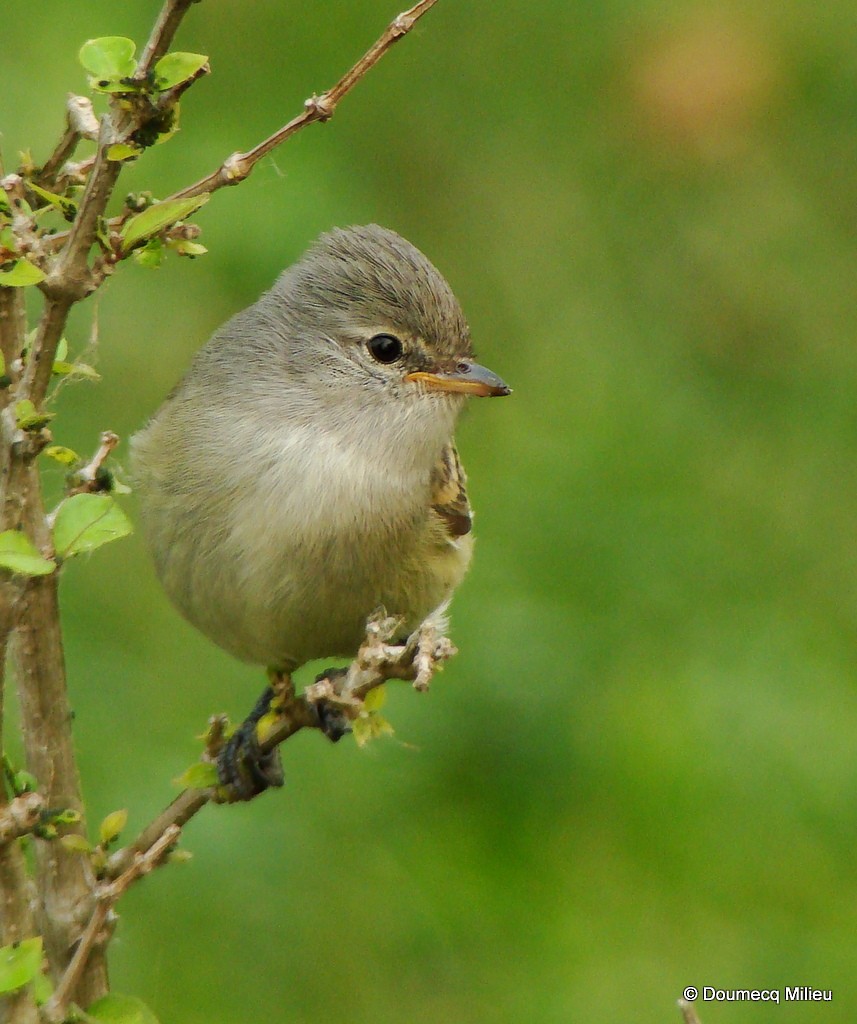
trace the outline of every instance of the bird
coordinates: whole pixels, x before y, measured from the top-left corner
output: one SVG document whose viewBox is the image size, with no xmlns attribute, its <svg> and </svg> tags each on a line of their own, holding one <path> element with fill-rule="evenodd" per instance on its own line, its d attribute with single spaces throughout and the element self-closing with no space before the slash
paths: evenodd
<svg viewBox="0 0 857 1024">
<path fill-rule="evenodd" d="M 356 654 L 369 617 L 378 607 L 399 618 L 404 636 L 444 611 L 470 564 L 473 543 L 465 474 L 454 441 L 454 427 L 468 397 L 508 396 L 511 388 L 498 376 L 474 360 L 469 325 L 449 284 L 424 254 L 394 231 L 372 224 L 327 231 L 255 302 L 220 327 L 194 357 L 185 376 L 130 444 L 143 531 L 160 581 L 172 602 L 190 623 L 234 657 L 288 676 L 307 661 Z"/>
</svg>

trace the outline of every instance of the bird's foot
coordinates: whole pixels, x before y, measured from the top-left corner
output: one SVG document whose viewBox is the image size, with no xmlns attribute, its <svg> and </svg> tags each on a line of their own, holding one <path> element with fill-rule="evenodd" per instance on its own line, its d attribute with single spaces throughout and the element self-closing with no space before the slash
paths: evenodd
<svg viewBox="0 0 857 1024">
<path fill-rule="evenodd" d="M 225 802 L 248 801 L 269 788 L 283 786 L 284 774 L 278 748 L 265 753 L 261 750 L 258 726 L 261 720 L 270 714 L 276 714 L 276 704 L 281 695 L 277 693 L 279 678 L 272 686 L 267 688 L 249 715 L 226 742 L 216 760 L 217 771 L 221 785 L 226 791 Z"/>
</svg>

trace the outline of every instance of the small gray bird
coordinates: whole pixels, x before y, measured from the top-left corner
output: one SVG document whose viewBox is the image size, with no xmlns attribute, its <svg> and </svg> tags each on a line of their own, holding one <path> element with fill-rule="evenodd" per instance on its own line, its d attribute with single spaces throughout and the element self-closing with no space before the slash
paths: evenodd
<svg viewBox="0 0 857 1024">
<path fill-rule="evenodd" d="M 510 390 L 499 377 L 471 360 L 470 330 L 446 280 L 414 246 L 390 230 L 369 224 L 324 234 L 257 302 L 228 321 L 198 353 L 185 377 L 131 445 L 144 529 L 161 580 L 171 599 L 192 624 L 234 656 L 288 673 L 313 658 L 354 655 L 364 635 L 367 617 L 380 606 L 402 619 L 407 633 L 446 605 L 472 557 L 471 514 L 452 431 L 467 396 L 505 396 Z"/>
</svg>

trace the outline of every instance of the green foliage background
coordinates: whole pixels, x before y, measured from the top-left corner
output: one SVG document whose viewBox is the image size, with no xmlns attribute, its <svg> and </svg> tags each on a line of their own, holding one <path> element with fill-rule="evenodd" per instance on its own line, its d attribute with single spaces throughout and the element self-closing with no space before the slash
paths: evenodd
<svg viewBox="0 0 857 1024">
<path fill-rule="evenodd" d="M 211 255 L 150 271 L 125 265 L 98 299 L 100 386 L 69 385 L 60 396 L 57 442 L 91 451 L 102 427 L 127 437 L 146 420 L 211 330 L 258 294 L 324 228 L 374 220 L 405 233 L 443 269 L 466 307 L 482 359 L 516 388 L 507 401 L 474 403 L 460 431 L 480 537 L 474 569 L 454 604 L 453 635 L 462 651 L 426 698 L 395 688 L 387 705 L 398 736 L 362 751 L 307 734 L 286 745 L 287 788 L 245 807 L 208 808 L 185 833 L 195 860 L 147 879 L 125 899 L 112 963 L 116 989 L 144 996 L 165 1023 L 246 1022 L 670 1022 L 683 986 L 833 988 L 834 1004 L 699 1006 L 704 1023 L 855 1020 L 857 785 L 857 471 L 857 203 L 857 39 L 851 3 L 565 2 L 469 4 L 444 0 L 343 105 L 330 125 L 312 127 L 198 214 Z M 136 536 L 69 568 L 63 584 L 78 746 L 93 821 L 128 806 L 131 832 L 171 798 L 170 780 L 190 763 L 209 712 L 245 713 L 264 680 L 200 638 L 168 607 Z M 335 79 L 397 11 L 388 0 L 312 4 L 252 0 L 194 6 L 176 45 L 211 55 L 214 72 L 184 98 L 181 134 L 130 169 L 124 185 L 164 196 L 264 136 Z M 76 51 L 87 37 L 122 33 L 143 42 L 157 9 L 153 1 L 53 3 L 4 5 L 2 149 L 9 169 L 26 146 L 43 161 L 61 129 L 65 92 L 86 90 Z M 81 307 L 70 338 L 73 353 L 86 344 L 96 302 Z"/>
</svg>

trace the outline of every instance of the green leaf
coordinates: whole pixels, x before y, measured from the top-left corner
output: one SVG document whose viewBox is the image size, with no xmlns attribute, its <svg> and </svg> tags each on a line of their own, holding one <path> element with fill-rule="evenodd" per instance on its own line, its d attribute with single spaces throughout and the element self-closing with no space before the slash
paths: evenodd
<svg viewBox="0 0 857 1024">
<path fill-rule="evenodd" d="M 210 762 L 197 762 L 192 765 L 180 776 L 174 780 L 175 784 L 190 789 L 205 789 L 217 786 L 220 782 L 217 772 L 216 765 Z"/>
<path fill-rule="evenodd" d="M 48 1001 L 53 994 L 54 988 L 50 978 L 45 974 L 40 971 L 35 975 L 33 986 L 33 994 L 37 1005 L 42 1006 Z"/>
<path fill-rule="evenodd" d="M 64 559 L 83 552 L 94 550 L 104 544 L 132 533 L 132 526 L 124 512 L 109 495 L 82 493 L 73 496 L 61 504 L 57 512 L 53 528 L 54 545 L 58 556 Z"/>
<path fill-rule="evenodd" d="M 77 212 L 78 207 L 76 202 L 63 196 L 57 194 L 44 189 L 32 182 L 27 182 L 28 189 L 39 196 L 51 205 L 60 210 L 66 219 L 73 219 Z"/>
<path fill-rule="evenodd" d="M 56 568 L 56 563 L 48 559 L 44 558 L 26 534 L 15 530 L 0 532 L 0 566 L 16 574 L 28 576 L 37 576 L 51 574 Z"/>
<path fill-rule="evenodd" d="M 120 162 L 136 158 L 144 151 L 141 148 L 125 144 L 114 144 L 108 148 L 105 155 L 108 161 Z"/>
<path fill-rule="evenodd" d="M 79 455 L 74 451 L 67 447 L 56 445 L 48 446 L 44 451 L 45 455 L 66 466 L 70 466 L 80 461 Z"/>
<path fill-rule="evenodd" d="M 81 819 L 81 813 L 72 808 L 65 808 L 52 815 L 51 819 L 54 823 L 62 825 L 69 825 L 78 823 Z"/>
<path fill-rule="evenodd" d="M 364 707 L 367 711 L 376 711 L 383 707 L 386 701 L 386 686 L 380 685 L 369 691 L 363 701 Z"/>
<path fill-rule="evenodd" d="M 138 244 L 190 215 L 207 202 L 210 194 L 202 193 L 201 195 L 184 199 L 168 200 L 152 205 L 126 222 L 121 231 L 122 252 L 127 253 Z"/>
<path fill-rule="evenodd" d="M 60 837 L 58 841 L 64 849 L 72 853 L 89 854 L 92 848 L 91 845 L 85 837 L 77 834 L 69 834 Z"/>
<path fill-rule="evenodd" d="M 72 363 L 64 361 L 54 361 L 52 368 L 52 373 L 58 375 L 84 377 L 88 379 L 97 381 L 101 379 L 97 371 L 89 365 L 84 363 Z"/>
<path fill-rule="evenodd" d="M 117 839 L 119 835 L 127 823 L 128 813 L 127 809 L 122 809 L 109 813 L 100 824 L 100 841 L 103 845 L 107 845 Z"/>
<path fill-rule="evenodd" d="M 137 67 L 134 58 L 136 46 L 133 40 L 125 37 L 110 36 L 88 40 L 79 50 L 79 60 L 85 70 L 97 79 L 119 79 L 132 75 Z"/>
<path fill-rule="evenodd" d="M 182 52 L 174 52 L 166 55 L 157 62 L 154 68 L 154 86 L 160 92 L 171 88 L 193 77 L 208 61 L 208 56 L 199 54 Z"/>
<path fill-rule="evenodd" d="M 37 936 L 0 948 L 0 993 L 7 993 L 19 989 L 33 980 L 40 971 L 42 958 L 42 938 Z"/>
<path fill-rule="evenodd" d="M 157 1017 L 143 1002 L 136 997 L 110 993 L 89 1006 L 86 1012 L 92 1018 L 112 1024 L 159 1024 Z"/>
<path fill-rule="evenodd" d="M 25 259 L 19 259 L 0 266 L 0 285 L 7 287 L 25 287 L 37 284 L 46 279 L 43 271 L 32 263 Z"/>
<path fill-rule="evenodd" d="M 11 773 L 10 782 L 15 796 L 19 796 L 25 793 L 34 792 L 38 789 L 38 781 L 35 776 L 25 770 L 21 769 Z"/>
<path fill-rule="evenodd" d="M 169 247 L 174 251 L 180 255 L 192 258 L 208 253 L 207 248 L 203 245 L 192 241 L 181 239 L 169 242 Z"/>
<path fill-rule="evenodd" d="M 394 729 L 389 721 L 376 712 L 372 712 L 359 717 L 352 722 L 352 731 L 358 747 L 363 747 L 371 741 L 383 736 L 390 736 L 394 734 Z"/>
<path fill-rule="evenodd" d="M 164 244 L 160 238 L 153 238 L 148 241 L 145 246 L 137 249 L 133 252 L 133 258 L 137 264 L 148 269 L 156 269 L 160 267 L 163 261 L 165 255 L 164 248 Z"/>
<path fill-rule="evenodd" d="M 28 399 L 23 399 L 15 404 L 16 425 L 21 429 L 27 431 L 40 429 L 53 419 L 55 414 L 37 410 L 33 402 Z"/>
</svg>

